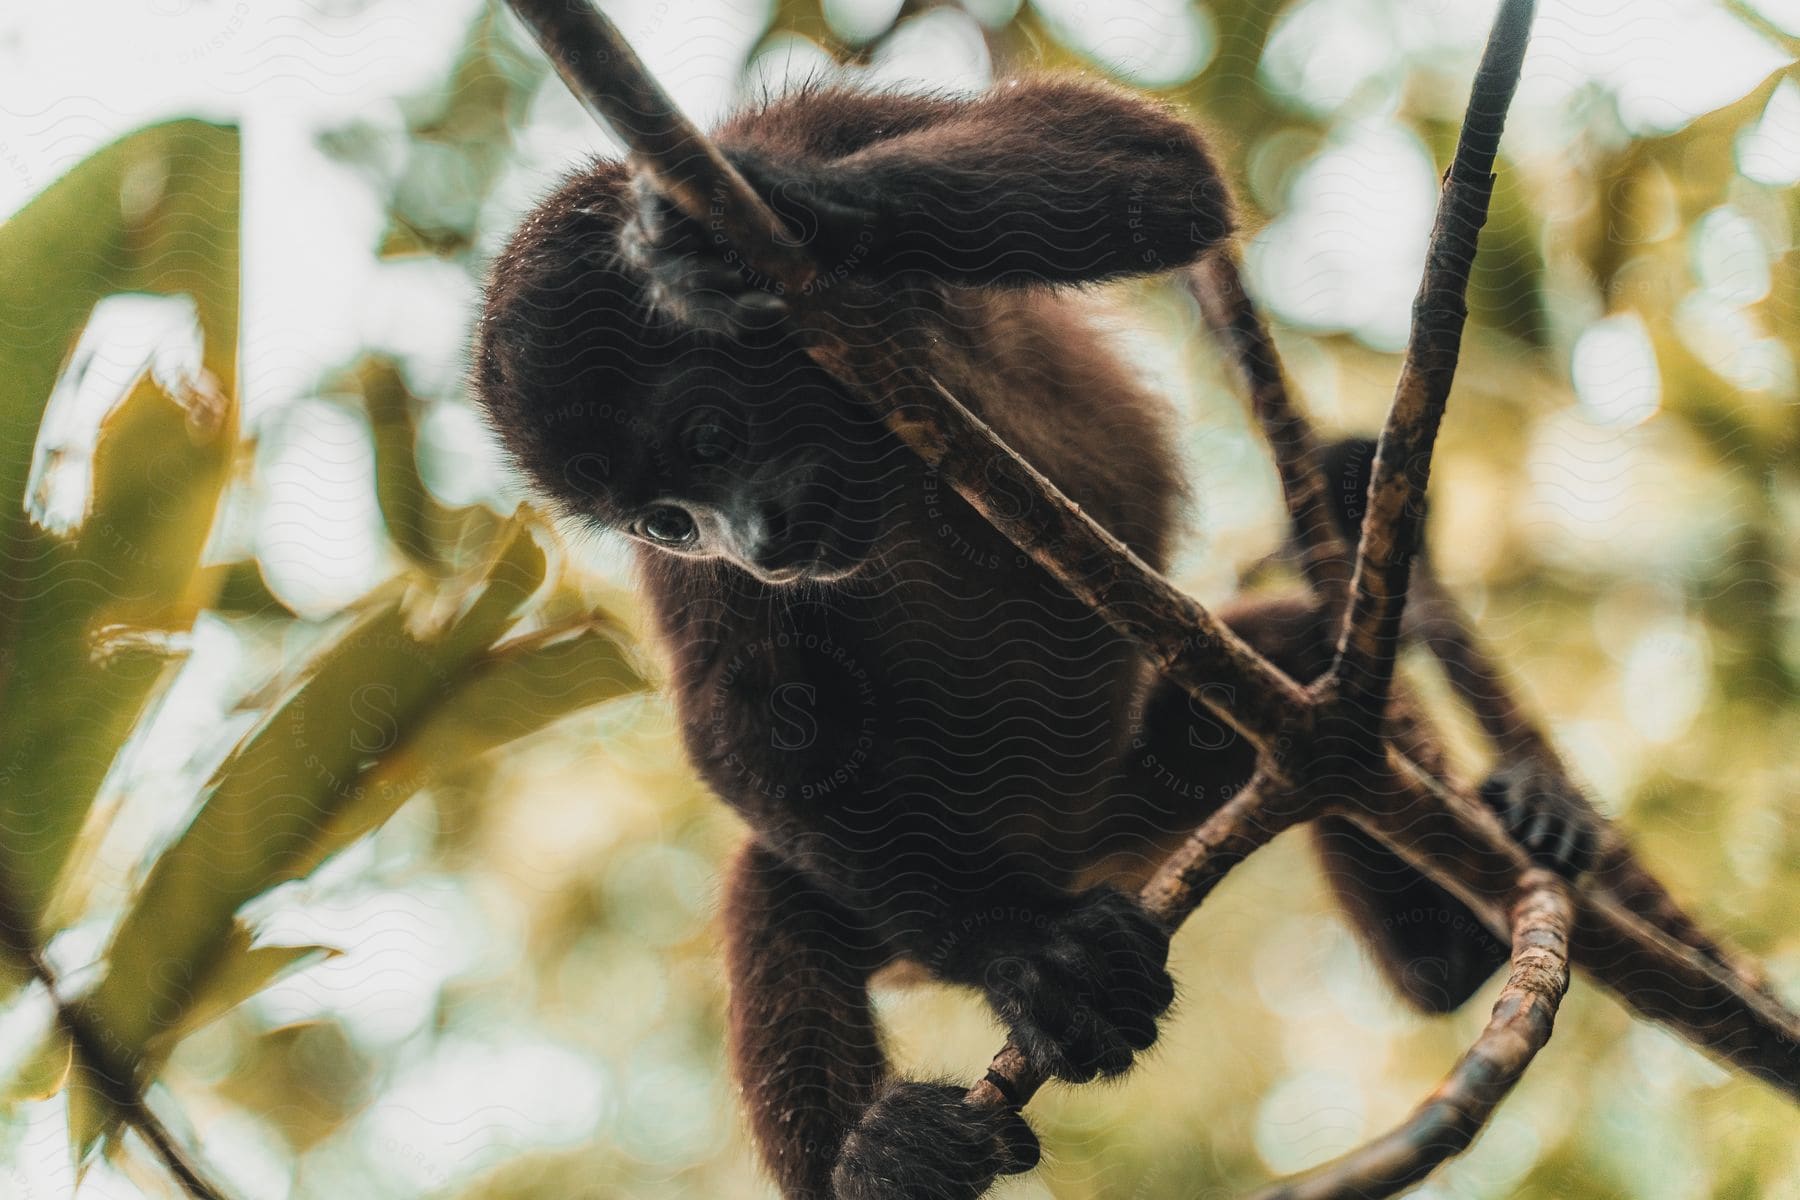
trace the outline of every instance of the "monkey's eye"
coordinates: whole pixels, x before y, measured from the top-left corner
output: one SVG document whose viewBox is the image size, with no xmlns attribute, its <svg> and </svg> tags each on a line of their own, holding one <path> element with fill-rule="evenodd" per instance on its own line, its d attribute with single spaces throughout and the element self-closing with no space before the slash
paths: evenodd
<svg viewBox="0 0 1800 1200">
<path fill-rule="evenodd" d="M 664 545 L 679 546 L 691 543 L 697 536 L 697 529 L 692 518 L 684 509 L 671 505 L 659 505 L 646 513 L 638 522 L 638 532 L 647 539 Z"/>
<path fill-rule="evenodd" d="M 689 431 L 684 439 L 689 457 L 697 463 L 716 463 L 728 459 L 735 447 L 734 440 L 728 430 L 719 424 L 705 423 L 696 426 Z"/>
</svg>

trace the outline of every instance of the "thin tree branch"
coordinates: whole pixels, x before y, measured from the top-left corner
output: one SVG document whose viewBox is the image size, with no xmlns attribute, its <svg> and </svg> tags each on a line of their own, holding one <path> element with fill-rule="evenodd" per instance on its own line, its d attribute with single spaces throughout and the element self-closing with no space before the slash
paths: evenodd
<svg viewBox="0 0 1800 1200">
<path fill-rule="evenodd" d="M 1266 769 L 1279 772 L 1291 754 L 1273 755 L 1283 738 L 1296 749 L 1312 716 L 1306 691 L 1085 513 L 933 379 L 937 403 L 928 407 L 900 398 L 900 407 L 888 408 L 890 427 L 958 490 L 990 523 L 1113 626 L 1135 640 L 1162 674 L 1179 684 L 1264 752 Z M 902 378 L 908 369 L 896 363 L 888 379 Z"/>
<path fill-rule="evenodd" d="M 41 975 L 46 987 L 51 989 L 58 1021 L 74 1045 L 77 1061 L 82 1064 L 82 1076 L 93 1080 L 107 1103 L 117 1110 L 121 1118 L 141 1135 L 159 1159 L 194 1200 L 228 1200 L 228 1193 L 211 1179 L 150 1108 L 141 1088 L 105 1051 L 105 1037 L 82 1017 L 79 1011 L 56 995 L 49 975 Z"/>
<path fill-rule="evenodd" d="M 1373 719 L 1384 713 L 1393 675 L 1411 562 L 1422 537 L 1424 502 L 1434 444 L 1454 379 L 1467 312 L 1466 291 L 1493 188 L 1498 143 L 1518 80 L 1535 7 L 1533 0 L 1505 0 L 1496 17 L 1472 91 L 1452 165 L 1445 176 L 1421 284 L 1413 305 L 1411 333 L 1395 396 L 1380 438 L 1337 662 L 1328 678 L 1351 714 Z"/>
<path fill-rule="evenodd" d="M 72 1044 L 81 1076 L 91 1080 L 105 1100 L 139 1134 L 193 1200 L 230 1200 L 227 1192 L 211 1180 L 149 1106 L 135 1073 L 118 1063 L 108 1047 L 108 1037 L 61 995 L 58 978 L 38 947 L 33 922 L 10 894 L 0 889 L 0 948 L 43 985 L 58 1023 Z M 72 1078 L 71 1086 L 81 1085 Z"/>
<path fill-rule="evenodd" d="M 1436 1090 L 1400 1126 L 1338 1160 L 1257 1193 L 1254 1200 L 1380 1200 L 1416 1183 L 1445 1161 L 1465 1150 L 1551 1035 L 1556 1013 L 1569 981 L 1569 933 L 1573 911 L 1565 883 L 1551 872 L 1536 869 L 1523 879 L 1521 896 L 1512 909 L 1512 969 L 1484 1030 Z"/>
<path fill-rule="evenodd" d="M 1234 252 L 1222 247 L 1187 272 L 1186 281 L 1212 334 L 1239 373 L 1253 415 L 1270 444 L 1291 522 L 1291 537 L 1304 578 L 1327 605 L 1338 609 L 1346 602 L 1350 578 L 1351 550 L 1338 532 L 1329 499 L 1329 484 L 1320 465 L 1318 441 L 1309 420 L 1293 401 L 1268 326 L 1247 293 Z"/>
<path fill-rule="evenodd" d="M 524 22 L 574 96 L 630 149 L 634 165 L 651 173 L 660 188 L 689 215 L 704 221 L 717 220 L 727 254 L 735 252 L 754 270 L 795 291 L 803 290 L 818 270 L 803 248 L 791 241 L 779 219 L 710 141 L 681 113 L 616 28 L 589 0 L 511 0 L 510 7 Z"/>
</svg>

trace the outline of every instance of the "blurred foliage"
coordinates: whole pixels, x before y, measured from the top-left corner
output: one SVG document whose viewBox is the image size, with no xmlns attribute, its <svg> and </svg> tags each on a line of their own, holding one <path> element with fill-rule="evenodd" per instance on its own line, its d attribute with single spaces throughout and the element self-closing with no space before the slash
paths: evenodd
<svg viewBox="0 0 1800 1200">
<path fill-rule="evenodd" d="M 191 1117 L 206 1158 L 247 1197 L 766 1196 L 725 1080 L 713 876 L 739 831 L 690 776 L 634 647 L 634 614 L 617 568 L 527 511 L 451 495 L 430 422 L 458 411 L 456 365 L 427 369 L 374 343 L 318 379 L 313 399 L 355 416 L 385 547 L 384 579 L 336 613 L 297 615 L 262 544 L 236 535 L 236 508 L 271 483 L 239 415 L 239 143 L 235 129 L 183 120 L 145 129 L 93 155 L 0 227 L 0 831 L 0 988 L 0 1159 L 45 1160 L 44 1129 L 67 1124 L 92 1195 L 174 1194 L 138 1143 L 121 1134 L 47 1019 L 27 954 L 52 965 L 117 1055 Z M 1476 270 L 1463 366 L 1434 485 L 1433 550 L 1575 762 L 1660 875 L 1712 925 L 1764 957 L 1791 996 L 1800 982 L 1800 422 L 1795 189 L 1749 170 L 1744 146 L 1797 80 L 1790 64 L 1673 129 L 1633 125 L 1616 90 L 1587 85 L 1533 133 L 1517 118 Z M 1051 1089 L 1032 1106 L 1050 1158 L 1001 1194 L 1079 1199 L 1225 1194 L 1321 1160 L 1388 1125 L 1425 1092 L 1485 1019 L 1483 1004 L 1438 1021 L 1399 1011 L 1336 919 L 1300 842 L 1285 840 L 1237 871 L 1176 942 L 1183 999 L 1154 1058 L 1117 1088 Z M 1474 1150 L 1414 1193 L 1431 1199 L 1800 1197 L 1794 1110 L 1578 983 L 1549 1048 Z M 1413 7 L 1374 0 L 1196 5 L 1189 75 L 1157 89 L 1214 129 L 1255 249 L 1305 207 L 1309 174 L 1367 130 L 1399 130 L 1427 181 L 1449 157 L 1474 51 L 1427 37 Z M 546 179 L 529 140 L 577 112 L 509 22 L 485 7 L 432 84 L 324 132 L 319 144 L 363 181 L 383 210 L 369 254 L 387 265 L 436 262 L 466 278 Z M 1179 294 L 1144 284 L 1112 296 L 1183 410 L 1201 518 L 1179 565 L 1186 583 L 1216 600 L 1268 549 L 1281 523 L 1268 463 Z M 761 33 L 720 69 L 747 77 L 800 44 L 855 71 L 875 69 L 926 21 L 961 21 L 997 69 L 1123 66 L 1059 2 L 871 5 L 779 0 Z M 1319 320 L 1273 268 L 1261 280 L 1291 374 L 1327 429 L 1372 429 L 1387 405 L 1396 348 L 1353 320 Z M 995 1046 L 993 1024 L 969 997 L 931 986 L 879 996 L 900 1068 L 966 1078 Z M 179 299 L 192 352 L 105 371 L 102 309 L 143 295 Z M 86 442 L 46 407 L 111 390 Z M 1756 4 L 1721 7 L 1791 57 L 1800 45 Z M 1304 43 L 1333 20 L 1375 27 L 1362 45 Z M 189 688 L 217 702 L 213 720 L 176 722 Z M 1372 44 L 1381 50 L 1337 93 L 1324 80 Z M 145 761 L 174 739 L 180 769 L 158 774 Z M 36 1176 L 0 1174 L 0 1193 L 34 1194 Z M 1415 681 L 1440 712 L 1453 706 L 1423 668 Z M 692 44 L 716 55 L 715 29 L 694 17 Z M 1453 741 L 1472 770 L 1479 750 L 1461 726 Z"/>
<path fill-rule="evenodd" d="M 9 339 L 7 417 L 19 440 L 5 446 L 11 491 L 5 620 L 4 844 L 0 844 L 0 894 L 15 977 L 43 973 L 42 951 L 55 931 L 44 919 L 77 840 L 102 779 L 178 649 L 162 635 L 182 633 L 221 596 L 226 564 L 203 555 L 230 474 L 250 448 L 235 437 L 238 134 L 232 129 L 180 121 L 128 137 L 70 174 L 0 229 L 8 311 L 21 315 L 20 337 Z M 388 818 L 415 792 L 468 771 L 484 754 L 544 729 L 568 713 L 645 688 L 614 627 L 585 601 L 558 597 L 541 523 L 524 510 L 504 521 L 483 510 L 452 511 L 430 499 L 416 471 L 414 403 L 394 363 L 368 358 L 350 372 L 375 431 L 377 490 L 408 567 L 333 621 L 315 646 L 284 661 L 280 685 L 242 700 L 256 722 L 205 782 L 187 826 L 152 858 L 104 953 L 105 975 L 79 1002 L 84 1019 L 103 1032 L 107 1067 L 153 1079 L 179 1041 L 302 965 L 336 953 L 323 945 L 263 945 L 239 909 L 281 883 L 300 878 Z M 101 298 L 136 291 L 193 295 L 205 355 L 174 397 L 147 360 L 97 431 L 88 502 L 72 533 L 55 532 L 24 490 L 39 422 L 60 362 L 70 383 L 97 355 L 64 356 Z M 7 1092 L 13 1100 L 42 1098 L 71 1083 L 61 1031 L 48 1031 Z M 117 1129 L 98 1088 L 80 1087 L 68 1105 L 76 1161 Z M 32 479 L 46 492 L 76 446 L 42 447 Z"/>
</svg>

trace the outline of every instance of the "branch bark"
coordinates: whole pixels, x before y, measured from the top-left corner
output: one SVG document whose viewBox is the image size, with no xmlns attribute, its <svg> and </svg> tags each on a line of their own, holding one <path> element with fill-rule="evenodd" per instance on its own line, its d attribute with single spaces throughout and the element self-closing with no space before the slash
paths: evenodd
<svg viewBox="0 0 1800 1200">
<path fill-rule="evenodd" d="M 1243 788 L 1205 821 L 1141 888 L 1138 896 L 1148 912 L 1173 932 L 1206 899 L 1232 868 L 1286 830 L 1317 814 L 1295 800 L 1297 794 L 1259 770 Z M 1046 1081 L 1034 1071 L 1020 1049 L 1010 1042 L 992 1060 L 986 1076 L 971 1088 L 966 1098 L 971 1104 L 1024 1106 Z"/>
<path fill-rule="evenodd" d="M 1521 896 L 1512 909 L 1511 971 L 1484 1030 L 1439 1087 L 1398 1127 L 1336 1161 L 1257 1193 L 1253 1200 L 1375 1200 L 1398 1193 L 1466 1149 L 1552 1033 L 1555 1016 L 1569 981 L 1569 937 L 1572 909 L 1566 886 L 1559 877 L 1540 869 L 1523 878 Z"/>
<path fill-rule="evenodd" d="M 1535 9 L 1534 0 L 1505 0 L 1496 16 L 1472 90 L 1452 165 L 1445 175 L 1421 284 L 1414 302 L 1410 337 L 1395 395 L 1380 438 L 1338 657 L 1328 678 L 1350 712 L 1376 717 L 1384 712 L 1391 687 L 1411 564 L 1422 536 L 1425 495 L 1434 445 L 1457 369 L 1461 337 L 1467 314 L 1466 290 L 1493 189 L 1498 143 L 1519 77 Z"/>
<path fill-rule="evenodd" d="M 1318 440 L 1307 418 L 1293 400 L 1266 322 L 1247 294 L 1234 253 L 1223 248 L 1186 273 L 1186 281 L 1215 340 L 1240 375 L 1253 416 L 1271 446 L 1291 523 L 1291 539 L 1297 551 L 1302 575 L 1324 603 L 1342 608 L 1350 582 L 1351 552 L 1338 533 L 1328 496 L 1329 484 L 1320 465 Z"/>
</svg>

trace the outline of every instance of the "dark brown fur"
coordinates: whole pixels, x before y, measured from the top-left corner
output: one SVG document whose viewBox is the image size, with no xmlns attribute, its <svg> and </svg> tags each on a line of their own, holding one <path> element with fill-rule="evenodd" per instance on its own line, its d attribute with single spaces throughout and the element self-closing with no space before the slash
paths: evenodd
<svg viewBox="0 0 1800 1200">
<path fill-rule="evenodd" d="M 1165 935 L 1121 892 L 1086 885 L 1096 871 L 1137 875 L 1246 777 L 1251 757 L 1217 720 L 1153 678 L 1140 652 L 1019 553 L 782 334 L 751 319 L 770 301 L 752 279 L 720 274 L 718 245 L 607 161 L 577 174 L 533 213 L 495 264 L 478 346 L 478 393 L 520 467 L 564 511 L 643 535 L 644 514 L 674 503 L 704 537 L 749 527 L 768 571 L 800 570 L 796 583 L 766 583 L 762 558 L 672 553 L 639 541 L 643 590 L 664 650 L 683 739 L 697 770 L 751 828 L 726 895 L 733 1060 L 757 1143 L 786 1195 L 798 1197 L 976 1196 L 997 1175 L 1035 1163 L 1036 1142 L 1017 1115 L 964 1109 L 959 1086 L 889 1080 L 866 994 L 871 973 L 901 959 L 984 992 L 1017 1041 L 1049 1072 L 1074 1080 L 1122 1070 L 1149 1043 L 1170 996 Z M 1165 565 L 1182 493 L 1169 418 L 1089 328 L 1080 292 L 1043 286 L 1179 268 L 1228 236 L 1231 212 L 1201 137 L 1167 109 L 1091 83 L 1054 79 L 1010 84 L 976 101 L 811 89 L 728 122 L 718 142 L 823 259 L 845 306 L 883 329 L 904 321 L 932 332 L 934 364 L 954 392 L 1086 510 L 1157 568 Z M 1232 620 L 1297 674 L 1317 670 L 1331 639 L 1303 609 L 1282 605 L 1236 611 Z M 731 424 L 730 476 L 694 462 L 692 433 Z M 1382 898 L 1360 894 L 1352 912 L 1381 939 Z M 1480 976 L 1453 981 L 1441 1003 L 1462 997 Z"/>
</svg>

